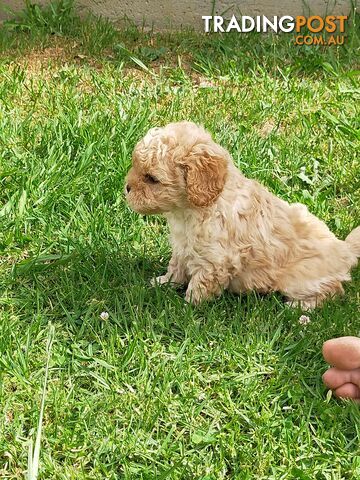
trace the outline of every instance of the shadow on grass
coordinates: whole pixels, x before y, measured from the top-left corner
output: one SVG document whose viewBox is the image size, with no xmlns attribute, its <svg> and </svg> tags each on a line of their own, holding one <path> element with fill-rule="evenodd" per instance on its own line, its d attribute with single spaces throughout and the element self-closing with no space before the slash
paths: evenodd
<svg viewBox="0 0 360 480">
<path fill-rule="evenodd" d="M 345 298 L 326 303 L 322 308 L 308 314 L 311 320 L 308 326 L 301 325 L 299 321 L 302 311 L 285 307 L 279 295 L 259 295 L 255 293 L 238 296 L 226 292 L 219 298 L 194 307 L 185 303 L 183 290 L 174 290 L 171 286 L 151 287 L 148 282 L 154 275 L 163 273 L 167 259 L 152 257 L 129 255 L 104 249 L 60 257 L 56 260 L 30 259 L 17 265 L 8 281 L 8 298 L 11 310 L 16 314 L 17 328 L 32 331 L 32 337 L 47 329 L 50 321 L 54 324 L 57 332 L 57 340 L 64 353 L 75 352 L 80 356 L 86 354 L 89 345 L 94 349 L 119 349 L 120 363 L 131 359 L 133 369 L 138 370 L 137 351 L 159 344 L 170 356 L 176 351 L 181 364 L 182 352 L 190 350 L 193 360 L 215 370 L 219 368 L 219 375 L 231 379 L 235 369 L 241 375 L 243 363 L 251 366 L 272 365 L 269 376 L 261 374 L 262 389 L 273 382 L 274 375 L 283 375 L 287 383 L 289 374 L 300 377 L 290 384 L 288 391 L 297 392 L 296 402 L 301 400 L 306 389 L 323 410 L 324 389 L 319 369 L 326 369 L 320 349 L 324 340 L 337 336 L 356 334 L 360 323 L 355 319 L 357 311 L 355 285 Z M 108 312 L 109 318 L 105 321 L 101 317 L 101 312 Z"/>
<path fill-rule="evenodd" d="M 186 287 L 173 288 L 169 285 L 151 287 L 150 278 L 166 271 L 167 259 L 141 256 L 133 257 L 104 250 L 100 252 L 87 252 L 86 255 L 73 253 L 69 255 L 45 255 L 20 262 L 14 267 L 12 276 L 8 281 L 8 292 L 16 297 L 16 304 L 21 304 L 24 315 L 28 316 L 39 314 L 48 320 L 57 321 L 81 322 L 85 318 L 96 318 L 97 322 L 101 312 L 106 310 L 114 321 L 127 327 L 133 322 L 160 321 L 165 329 L 171 329 L 176 323 L 181 329 L 189 321 L 199 321 L 204 325 L 210 322 L 213 328 L 219 318 L 236 329 L 240 319 L 256 321 L 264 313 L 267 318 L 281 311 L 287 312 L 280 295 L 262 295 L 255 293 L 237 295 L 226 292 L 220 297 L 197 306 L 188 305 L 184 299 Z"/>
<path fill-rule="evenodd" d="M 13 274 L 8 282 L 8 292 L 15 302 L 25 321 L 29 321 L 35 315 L 43 316 L 45 322 L 49 321 L 58 322 L 80 327 L 84 322 L 99 325 L 101 311 L 109 312 L 110 320 L 126 331 L 135 324 L 145 332 L 153 330 L 182 339 L 188 334 L 188 330 L 200 330 L 211 336 L 211 331 L 223 328 L 236 335 L 244 335 L 256 328 L 258 332 L 265 331 L 271 336 L 281 323 L 285 331 L 304 329 L 297 322 L 302 313 L 300 309 L 293 309 L 286 306 L 280 294 L 262 295 L 255 292 L 239 295 L 226 292 L 220 297 L 197 306 L 188 305 L 184 300 L 185 286 L 175 289 L 169 285 L 151 287 L 150 282 L 151 277 L 164 273 L 166 269 L 167 259 L 142 256 L 135 257 L 105 250 L 83 254 L 73 253 L 67 256 L 59 256 L 55 259 L 45 256 L 23 261 L 14 267 Z M 347 293 L 344 297 L 329 301 L 322 307 L 309 314 L 315 323 L 312 329 L 322 336 L 325 325 L 334 335 L 353 334 L 357 324 L 355 319 L 357 308 L 355 286 L 357 275 L 354 271 L 355 282 L 347 287 Z"/>
</svg>

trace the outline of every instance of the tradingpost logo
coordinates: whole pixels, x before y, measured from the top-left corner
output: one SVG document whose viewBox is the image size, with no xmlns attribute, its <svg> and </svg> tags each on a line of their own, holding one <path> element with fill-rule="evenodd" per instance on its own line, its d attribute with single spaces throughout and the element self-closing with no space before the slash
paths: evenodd
<svg viewBox="0 0 360 480">
<path fill-rule="evenodd" d="M 345 30 L 345 25 L 349 16 L 331 15 L 323 17 L 317 15 L 309 16 L 281 16 L 268 17 L 260 15 L 253 17 L 244 15 L 240 17 L 233 16 L 228 20 L 221 16 L 214 16 L 202 16 L 205 32 L 226 32 L 236 31 L 240 33 L 245 33 L 254 31 L 266 33 L 272 31 L 276 33 L 282 32 L 287 33 L 294 32 L 294 43 L 297 45 L 343 45 L 345 38 L 344 34 Z"/>
</svg>

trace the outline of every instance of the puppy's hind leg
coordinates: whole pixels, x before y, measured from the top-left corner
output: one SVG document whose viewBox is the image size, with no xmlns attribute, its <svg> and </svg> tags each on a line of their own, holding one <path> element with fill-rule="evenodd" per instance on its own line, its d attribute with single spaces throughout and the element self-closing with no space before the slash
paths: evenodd
<svg viewBox="0 0 360 480">
<path fill-rule="evenodd" d="M 295 308 L 299 306 L 303 311 L 309 311 L 314 309 L 317 307 L 321 306 L 324 300 L 324 298 L 320 298 L 315 296 L 316 297 L 310 297 L 301 300 L 288 297 L 287 301 L 284 303 L 289 306 L 293 308 Z"/>
<path fill-rule="evenodd" d="M 287 300 L 286 304 L 292 307 L 296 307 L 298 306 L 305 311 L 311 310 L 321 306 L 325 299 L 339 294 L 343 294 L 344 292 L 341 282 L 337 280 L 331 280 L 323 281 L 319 280 L 297 285 L 292 287 L 290 285 L 282 291 L 287 296 Z"/>
</svg>

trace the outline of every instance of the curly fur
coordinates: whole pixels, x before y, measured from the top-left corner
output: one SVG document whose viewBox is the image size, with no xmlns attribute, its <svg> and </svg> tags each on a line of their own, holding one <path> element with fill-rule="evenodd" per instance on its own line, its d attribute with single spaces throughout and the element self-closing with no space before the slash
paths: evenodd
<svg viewBox="0 0 360 480">
<path fill-rule="evenodd" d="M 172 255 L 166 274 L 156 279 L 158 283 L 188 284 L 185 300 L 196 303 L 221 293 L 224 288 L 236 292 L 243 292 L 255 289 L 260 292 L 281 291 L 291 303 L 300 303 L 303 308 L 312 308 L 320 304 L 328 296 L 343 292 L 342 282 L 350 280 L 350 269 L 357 264 L 357 259 L 360 255 L 360 227 L 356 228 L 345 241 L 337 239 L 324 223 L 308 211 L 305 205 L 297 203 L 291 205 L 275 196 L 254 180 L 245 178 L 235 166 L 228 152 L 213 141 L 209 133 L 202 128 L 190 122 L 169 123 L 165 128 L 154 128 L 136 145 L 133 155 L 133 165 L 126 179 L 126 195 L 129 205 L 136 211 L 142 213 L 163 213 L 167 219 L 170 227 Z"/>
</svg>

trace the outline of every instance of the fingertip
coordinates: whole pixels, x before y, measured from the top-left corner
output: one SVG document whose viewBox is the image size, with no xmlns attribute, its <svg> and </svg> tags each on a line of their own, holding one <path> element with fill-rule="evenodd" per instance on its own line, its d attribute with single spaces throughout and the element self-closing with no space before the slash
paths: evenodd
<svg viewBox="0 0 360 480">
<path fill-rule="evenodd" d="M 331 365 L 343 370 L 351 370 L 360 367 L 360 338 L 356 337 L 345 336 L 331 339 L 324 342 L 322 349 L 325 361 Z"/>
<path fill-rule="evenodd" d="M 326 371 L 325 371 L 322 376 L 322 380 L 324 384 L 328 387 L 329 387 L 328 382 L 329 384 L 329 380 L 328 380 L 330 369 Z"/>
<path fill-rule="evenodd" d="M 330 362 L 329 352 L 331 351 L 331 347 L 333 343 L 333 339 L 331 339 L 324 342 L 322 348 L 322 353 L 324 358 L 327 363 L 331 363 Z"/>
<path fill-rule="evenodd" d="M 360 399 L 360 388 L 355 385 L 352 383 L 346 383 L 335 390 L 334 392 L 337 397 L 341 398 Z"/>
</svg>

